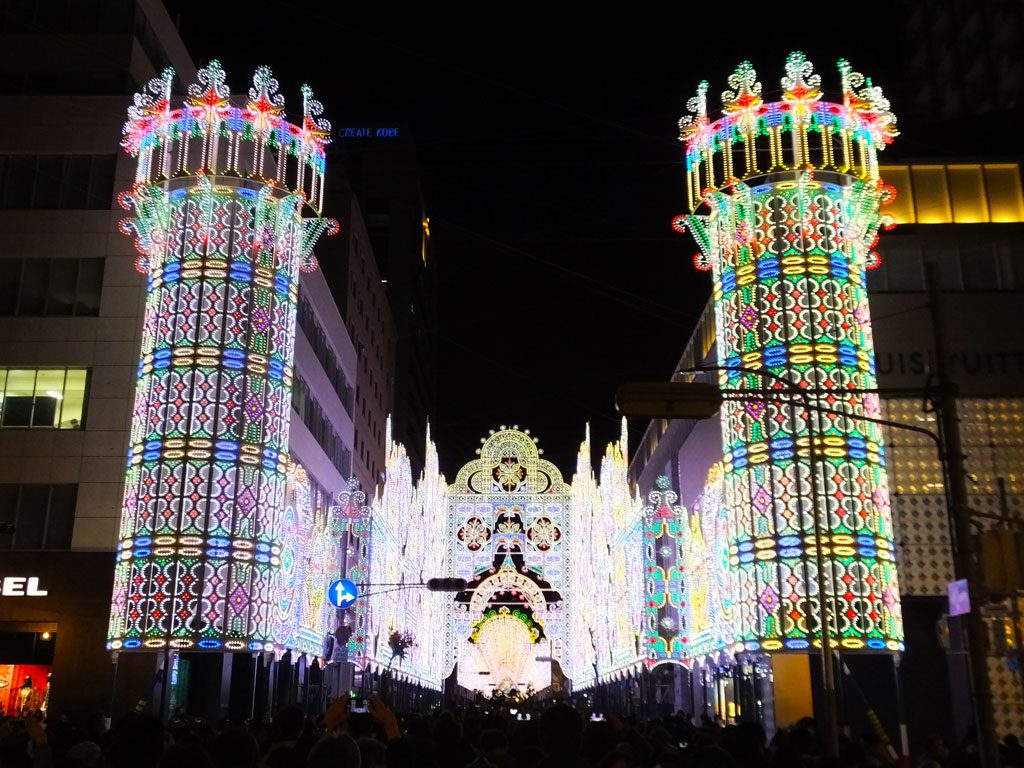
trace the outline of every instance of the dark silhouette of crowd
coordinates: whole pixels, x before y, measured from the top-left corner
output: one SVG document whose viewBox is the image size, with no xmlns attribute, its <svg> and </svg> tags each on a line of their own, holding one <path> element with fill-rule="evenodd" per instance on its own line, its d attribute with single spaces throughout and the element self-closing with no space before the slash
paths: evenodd
<svg viewBox="0 0 1024 768">
<path fill-rule="evenodd" d="M 697 725 L 684 713 L 643 721 L 628 717 L 593 717 L 563 702 L 525 708 L 473 706 L 397 715 L 379 698 L 371 698 L 367 712 L 349 712 L 349 699 L 337 699 L 322 718 L 308 718 L 299 707 L 285 707 L 268 721 L 224 721 L 215 726 L 201 719 L 178 716 L 166 724 L 154 717 L 136 714 L 120 719 L 109 730 L 102 716 L 78 724 L 68 716 L 53 718 L 46 725 L 38 718 L 0 720 L 0 768 L 419 768 L 774 768 L 784 766 L 835 768 L 886 768 L 897 765 L 895 750 L 871 733 L 857 740 L 843 739 L 839 758 L 826 755 L 816 722 L 809 718 L 777 731 L 769 742 L 762 726 L 751 721 L 722 727 L 705 718 Z M 970 735 L 964 745 L 954 752 L 940 737 L 931 737 L 915 765 L 919 768 L 970 768 L 978 764 Z M 1024 749 L 1015 737 L 1007 737 L 1002 744 L 1002 765 L 1024 767 Z"/>
</svg>

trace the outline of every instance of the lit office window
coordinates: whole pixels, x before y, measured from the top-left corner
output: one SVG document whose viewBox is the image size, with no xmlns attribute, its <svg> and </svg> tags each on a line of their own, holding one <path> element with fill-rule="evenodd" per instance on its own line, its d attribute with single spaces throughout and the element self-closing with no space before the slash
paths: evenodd
<svg viewBox="0 0 1024 768">
<path fill-rule="evenodd" d="M 894 217 L 897 224 L 996 223 L 1024 223 L 1024 196 L 1018 163 L 999 164 L 897 165 L 880 167 L 881 178 L 896 189 L 897 198 L 885 211 Z"/>
<path fill-rule="evenodd" d="M 947 167 L 949 186 L 952 201 L 953 221 L 957 223 L 987 223 L 989 219 L 988 203 L 981 164 L 973 165 L 952 165 Z"/>
<path fill-rule="evenodd" d="M 896 189 L 896 199 L 882 210 L 893 216 L 897 224 L 913 223 L 915 219 L 913 192 L 909 166 L 882 166 L 880 170 L 883 181 Z"/>
<path fill-rule="evenodd" d="M 997 223 L 1009 223 L 1024 222 L 1024 196 L 1022 192 L 1020 172 L 1018 164 L 988 164 L 984 169 L 991 213 L 991 221 Z"/>
<path fill-rule="evenodd" d="M 2 396 L 2 409 L 0 413 L 0 428 L 29 428 L 80 429 L 82 424 L 88 373 L 86 369 L 0 369 L 0 392 Z"/>
<path fill-rule="evenodd" d="M 949 199 L 949 192 L 944 165 L 913 165 L 910 169 L 913 183 L 916 221 L 921 224 L 929 224 L 948 223 L 952 221 Z"/>
</svg>

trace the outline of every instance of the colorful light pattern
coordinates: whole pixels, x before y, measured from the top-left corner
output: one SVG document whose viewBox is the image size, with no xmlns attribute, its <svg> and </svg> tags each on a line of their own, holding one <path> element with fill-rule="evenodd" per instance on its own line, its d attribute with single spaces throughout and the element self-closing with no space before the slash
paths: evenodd
<svg viewBox="0 0 1024 768">
<path fill-rule="evenodd" d="M 329 545 L 307 526 L 317 524 L 302 506 L 287 506 L 289 425 L 299 271 L 316 267 L 311 250 L 319 235 L 337 230 L 337 222 L 300 216 L 304 205 L 320 210 L 328 124 L 318 117 L 322 108 L 303 87 L 303 122 L 294 126 L 283 119 L 284 104 L 269 68 L 258 69 L 246 103 L 234 104 L 217 61 L 200 70 L 182 105 L 172 106 L 170 69 L 135 96 L 124 131 L 123 147 L 138 159 L 135 184 L 119 201 L 136 215 L 122 222 L 122 232 L 135 234 L 139 269 L 148 276 L 147 294 L 108 639 L 111 650 L 171 648 L 197 650 L 321 650 L 323 627 L 315 644 L 301 624 L 321 620 L 316 604 L 294 608 L 310 598 L 306 577 L 318 569 L 304 567 L 305 548 Z"/>
<path fill-rule="evenodd" d="M 819 542 L 825 567 L 822 587 L 833 623 L 828 633 L 843 650 L 902 650 L 903 633 L 883 449 L 879 428 L 861 417 L 878 415 L 878 397 L 855 391 L 877 387 L 864 271 L 878 262 L 872 250 L 879 227 L 889 222 L 879 209 L 892 195 L 878 177 L 877 152 L 896 136 L 895 120 L 880 89 L 841 60 L 842 100 L 823 102 L 819 78 L 801 52 L 788 56 L 780 101 L 764 103 L 753 67 L 744 61 L 729 79 L 730 89 L 723 94 L 724 116 L 711 123 L 707 115 L 706 82 L 687 106 L 695 113 L 681 120 L 681 138 L 686 142 L 687 184 L 692 210 L 707 212 L 677 218 L 676 227 L 690 229 L 701 247 L 696 265 L 713 270 L 720 385 L 726 390 L 776 388 L 780 395 L 762 400 L 725 402 L 722 413 L 724 503 L 735 519 L 729 534 L 729 566 L 735 581 L 736 627 L 743 650 L 798 651 L 822 644 L 817 558 Z M 806 393 L 812 410 L 773 375 Z M 816 483 L 821 507 L 812 509 L 812 483 Z M 765 370 L 768 375 L 749 374 L 740 369 Z"/>
<path fill-rule="evenodd" d="M 355 646 L 350 643 L 350 659 L 363 669 L 372 672 L 390 671 L 395 677 L 438 690 L 450 670 L 450 649 L 445 636 L 445 615 L 451 612 L 451 595 L 429 592 L 420 585 L 431 577 L 448 575 L 450 571 L 446 556 L 446 483 L 439 471 L 436 449 L 427 430 L 424 472 L 415 484 L 405 447 L 391 440 L 391 419 L 386 424 L 387 453 L 384 482 L 371 506 L 369 540 L 368 578 L 363 589 L 368 596 L 357 601 L 357 609 L 366 611 L 366 634 L 354 636 Z M 414 643 L 402 659 L 392 657 L 387 638 L 395 631 L 413 635 Z"/>
<path fill-rule="evenodd" d="M 348 488 L 338 493 L 331 511 L 330 530 L 332 535 L 339 539 L 344 550 L 345 577 L 357 585 L 369 583 L 370 545 L 370 511 L 365 494 L 357 478 L 351 477 L 348 483 Z M 352 607 L 338 612 L 339 629 L 343 636 L 338 639 L 346 645 L 346 659 L 365 660 L 367 629 L 367 599 L 361 598 Z"/>
<path fill-rule="evenodd" d="M 447 500 L 449 556 L 453 574 L 469 581 L 467 591 L 457 595 L 447 630 L 450 651 L 449 670 L 458 662 L 459 683 L 469 689 L 488 691 L 507 683 L 528 683 L 539 689 L 551 684 L 551 664 L 536 657 L 564 663 L 565 635 L 563 602 L 568 583 L 566 531 L 570 491 L 557 467 L 540 457 L 540 450 L 527 430 L 501 428 L 484 440 L 477 458 L 463 466 L 448 489 Z M 501 619 L 486 633 L 484 644 L 471 642 L 492 610 L 499 620 L 503 606 L 526 617 L 539 631 L 530 655 L 520 667 L 505 661 L 509 647 L 520 647 L 523 638 L 531 639 L 509 620 Z M 506 682 L 500 678 L 514 671 L 516 678 Z M 499 670 L 488 667 L 499 663 Z"/>
<path fill-rule="evenodd" d="M 703 492 L 686 516 L 685 528 L 681 549 L 681 578 L 685 586 L 682 610 L 682 642 L 686 659 L 696 660 L 737 649 L 736 581 L 730 561 L 730 547 L 735 521 L 724 501 L 722 465 L 716 464 L 709 472 Z"/>
<path fill-rule="evenodd" d="M 650 667 L 665 661 L 682 662 L 688 658 L 684 644 L 685 630 L 684 609 L 686 604 L 682 562 L 688 530 L 687 513 L 678 503 L 678 496 L 669 486 L 668 477 L 660 476 L 656 481 L 656 489 L 649 493 L 643 516 L 644 529 L 645 585 L 644 605 L 646 646 L 646 654 Z"/>
<path fill-rule="evenodd" d="M 645 564 L 643 505 L 630 489 L 628 478 L 628 436 L 624 420 L 620 439 L 606 447 L 597 478 L 592 470 L 589 430 L 577 456 L 577 469 L 572 481 L 569 599 L 567 603 L 569 626 L 566 671 L 577 691 L 624 675 L 640 667 L 647 652 L 644 646 Z"/>
</svg>

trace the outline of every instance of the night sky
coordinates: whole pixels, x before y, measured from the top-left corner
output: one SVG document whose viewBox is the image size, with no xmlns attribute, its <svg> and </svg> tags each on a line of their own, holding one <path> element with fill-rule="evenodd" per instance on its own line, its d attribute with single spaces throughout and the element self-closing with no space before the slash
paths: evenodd
<svg viewBox="0 0 1024 768">
<path fill-rule="evenodd" d="M 246 89 L 256 64 L 272 67 L 292 110 L 297 109 L 299 83 L 311 83 L 335 129 L 358 126 L 401 126 L 402 138 L 415 144 L 439 270 L 439 403 L 431 424 L 446 475 L 451 479 L 489 430 L 504 424 L 528 427 L 568 477 L 588 420 L 598 455 L 619 432 L 613 392 L 623 381 L 667 379 L 710 292 L 710 277 L 693 269 L 694 242 L 670 230 L 671 218 L 684 210 L 682 155 L 676 124 L 699 80 L 708 78 L 713 105 L 736 63 L 747 57 L 756 65 L 767 96 L 776 95 L 786 53 L 796 48 L 808 53 L 828 90 L 839 84 L 834 62 L 844 56 L 888 90 L 886 76 L 900 76 L 883 38 L 896 32 L 891 24 L 869 43 L 845 33 L 829 41 L 819 19 L 740 14 L 740 5 L 695 13 L 681 4 L 674 14 L 641 12 L 630 18 L 602 13 L 560 16 L 519 4 L 481 8 L 478 13 L 408 16 L 396 6 L 387 17 L 363 22 L 341 10 L 281 6 L 281 12 L 260 17 L 247 10 L 236 17 L 207 3 L 167 3 L 197 64 L 219 57 L 234 91 Z M 645 424 L 631 424 L 634 445 Z M 842 28 L 863 29 L 859 20 Z"/>
</svg>

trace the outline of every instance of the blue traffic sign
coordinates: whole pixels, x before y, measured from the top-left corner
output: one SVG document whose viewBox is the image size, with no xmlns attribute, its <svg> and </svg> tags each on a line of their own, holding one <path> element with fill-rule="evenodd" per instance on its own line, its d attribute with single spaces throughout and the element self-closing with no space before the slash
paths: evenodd
<svg viewBox="0 0 1024 768">
<path fill-rule="evenodd" d="M 358 590 L 355 583 L 347 579 L 342 579 L 332 582 L 328 589 L 328 599 L 332 605 L 338 608 L 345 609 L 351 607 L 356 601 L 358 597 Z"/>
</svg>

